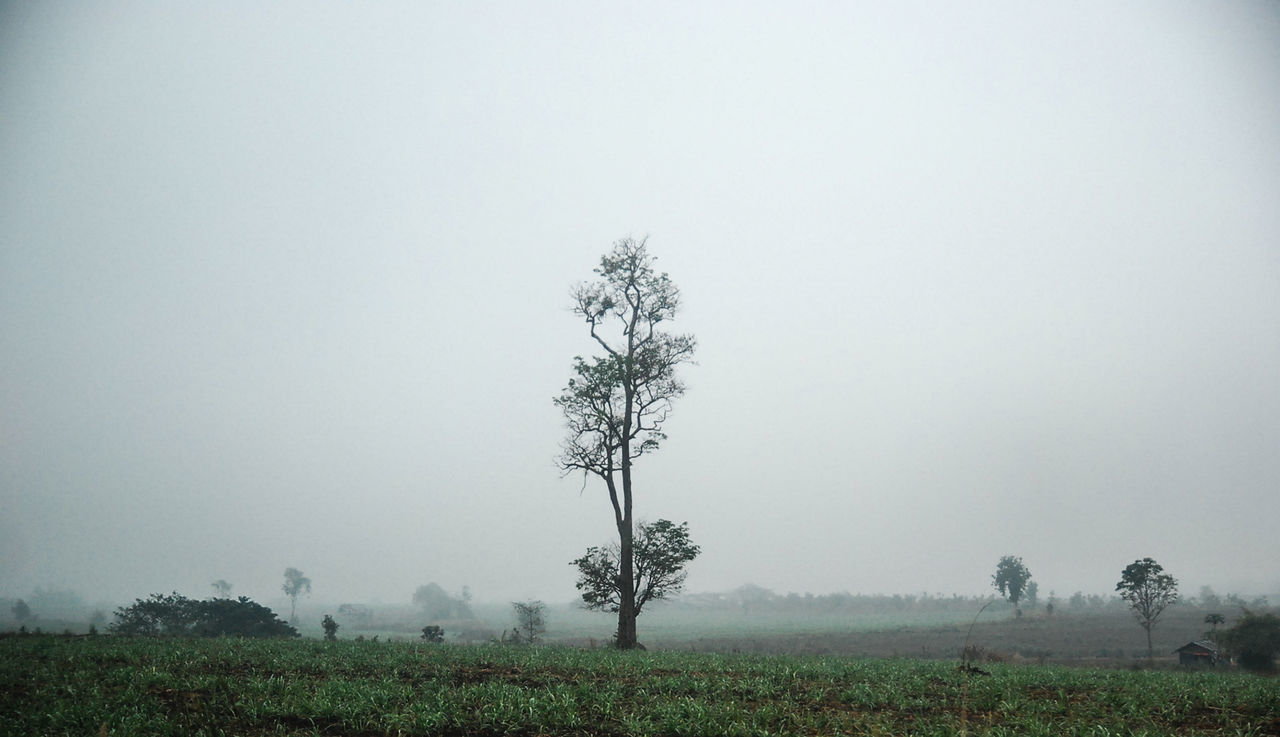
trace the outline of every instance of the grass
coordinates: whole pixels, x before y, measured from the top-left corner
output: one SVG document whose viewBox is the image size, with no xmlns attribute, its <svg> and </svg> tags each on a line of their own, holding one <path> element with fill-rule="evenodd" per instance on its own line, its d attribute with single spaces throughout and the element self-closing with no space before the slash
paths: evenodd
<svg viewBox="0 0 1280 737">
<path fill-rule="evenodd" d="M 1164 735 L 1169 734 L 1280 735 L 1280 689 L 1276 680 L 1233 673 L 1138 672 L 992 664 L 987 675 L 958 672 L 956 662 L 688 653 L 357 642 L 138 639 L 46 636 L 0 638 L 0 735 L 818 735 Z"/>
</svg>

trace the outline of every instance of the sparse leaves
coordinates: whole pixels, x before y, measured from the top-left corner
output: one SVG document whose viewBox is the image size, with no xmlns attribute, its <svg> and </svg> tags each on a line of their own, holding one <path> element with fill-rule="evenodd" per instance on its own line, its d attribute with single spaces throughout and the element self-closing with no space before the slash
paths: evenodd
<svg viewBox="0 0 1280 737">
<path fill-rule="evenodd" d="M 685 385 L 675 377 L 676 366 L 691 360 L 697 344 L 692 336 L 668 334 L 658 329 L 660 323 L 673 317 L 680 303 L 679 291 L 665 273 L 655 273 L 645 243 L 623 238 L 595 269 L 602 281 L 580 285 L 574 292 L 574 311 L 590 325 L 590 334 L 606 354 L 588 359 L 575 356 L 572 377 L 561 394 L 552 401 L 562 410 L 569 431 L 559 459 L 563 471 L 582 470 L 605 478 L 622 469 L 624 454 L 629 461 L 657 449 L 666 436 L 662 431 L 673 401 L 684 394 Z"/>
<path fill-rule="evenodd" d="M 516 630 L 520 642 L 534 645 L 545 631 L 545 604 L 540 601 L 527 601 L 525 602 L 511 602 L 516 618 Z"/>
<path fill-rule="evenodd" d="M 296 623 L 296 602 L 299 596 L 311 593 L 311 580 L 298 569 L 290 567 L 284 571 L 285 582 L 282 587 L 283 592 L 288 596 L 291 602 L 291 613 L 290 622 Z"/>
</svg>

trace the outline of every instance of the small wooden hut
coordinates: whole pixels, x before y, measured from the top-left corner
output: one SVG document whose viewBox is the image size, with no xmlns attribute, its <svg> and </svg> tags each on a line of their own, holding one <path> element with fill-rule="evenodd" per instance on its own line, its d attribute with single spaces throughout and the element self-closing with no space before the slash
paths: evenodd
<svg viewBox="0 0 1280 737">
<path fill-rule="evenodd" d="M 1179 657 L 1179 664 L 1185 666 L 1203 666 L 1212 667 L 1216 665 L 1219 659 L 1219 648 L 1215 643 L 1206 640 L 1190 642 L 1174 651 Z"/>
</svg>

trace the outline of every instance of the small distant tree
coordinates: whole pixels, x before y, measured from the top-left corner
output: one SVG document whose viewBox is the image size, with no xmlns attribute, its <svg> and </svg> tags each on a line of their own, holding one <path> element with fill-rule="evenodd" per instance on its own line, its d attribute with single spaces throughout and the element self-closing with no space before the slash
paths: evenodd
<svg viewBox="0 0 1280 737">
<path fill-rule="evenodd" d="M 1015 608 L 1016 615 L 1021 617 L 1021 609 L 1017 607 L 1020 600 L 1032 575 L 1020 557 L 1010 556 L 1003 556 L 998 563 L 996 572 L 992 577 L 993 584 L 1000 594 L 1006 598 Z"/>
<path fill-rule="evenodd" d="M 1276 671 L 1275 656 L 1280 653 L 1280 617 L 1271 613 L 1256 613 L 1246 609 L 1241 619 L 1222 633 L 1223 644 L 1237 657 L 1241 666 L 1257 672 L 1272 672 Z"/>
<path fill-rule="evenodd" d="M 579 579 L 576 584 L 587 609 L 597 609 L 617 613 L 625 600 L 633 604 L 632 611 L 637 617 L 649 601 L 662 599 L 681 590 L 687 575 L 683 568 L 700 554 L 700 548 L 690 540 L 687 523 L 676 524 L 662 518 L 654 523 L 641 523 L 634 539 L 633 554 L 634 589 L 626 590 L 624 584 L 625 578 L 619 574 L 620 547 L 616 545 L 589 548 L 584 556 L 571 563 L 579 569 Z"/>
<path fill-rule="evenodd" d="M 20 599 L 13 605 L 11 610 L 16 620 L 21 624 L 27 622 L 32 616 L 32 610 L 25 600 Z"/>
<path fill-rule="evenodd" d="M 296 602 L 300 595 L 311 593 L 311 580 L 298 569 L 290 567 L 284 571 L 285 582 L 282 587 L 283 592 L 289 597 L 291 604 L 291 612 L 290 623 L 296 623 Z"/>
<path fill-rule="evenodd" d="M 1216 639 L 1216 629 L 1218 625 L 1225 623 L 1225 617 L 1219 613 L 1210 613 L 1205 616 L 1204 623 L 1209 624 L 1211 627 L 1211 630 L 1205 634 L 1210 639 Z"/>
<path fill-rule="evenodd" d="M 528 644 L 535 644 L 540 636 L 545 632 L 545 605 L 540 601 L 529 601 L 525 602 L 511 602 L 516 616 L 516 630 L 522 641 Z"/>
<path fill-rule="evenodd" d="M 1208 585 L 1202 585 L 1199 591 L 1199 605 L 1206 607 L 1216 607 L 1221 605 L 1221 599 L 1216 593 L 1212 587 Z"/>
<path fill-rule="evenodd" d="M 442 643 L 444 640 L 444 631 L 440 626 L 434 625 L 427 625 L 422 630 L 421 639 L 429 643 Z"/>
<path fill-rule="evenodd" d="M 1149 662 L 1154 662 L 1154 652 L 1152 642 L 1152 629 L 1165 609 L 1178 601 L 1177 580 L 1172 576 L 1164 572 L 1164 568 L 1152 558 L 1148 557 L 1136 561 L 1125 568 L 1115 589 L 1133 611 L 1147 635 L 1148 653 Z"/>
<path fill-rule="evenodd" d="M 229 598 L 232 589 L 232 585 L 224 579 L 220 579 L 211 583 L 211 586 L 214 592 L 214 596 L 217 598 Z"/>
<path fill-rule="evenodd" d="M 1023 597 L 1029 607 L 1034 608 L 1038 605 L 1038 583 L 1032 579 L 1027 585 Z"/>
<path fill-rule="evenodd" d="M 412 597 L 412 603 L 421 609 L 423 614 L 427 619 L 432 621 L 473 618 L 472 612 L 465 599 L 452 597 L 439 584 L 432 582 L 417 588 Z M 464 593 L 469 599 L 469 591 L 464 586 Z"/>
<path fill-rule="evenodd" d="M 336 641 L 337 632 L 339 628 L 339 624 L 335 621 L 331 615 L 325 614 L 322 621 L 322 625 L 324 632 L 324 639 L 328 641 Z"/>
</svg>

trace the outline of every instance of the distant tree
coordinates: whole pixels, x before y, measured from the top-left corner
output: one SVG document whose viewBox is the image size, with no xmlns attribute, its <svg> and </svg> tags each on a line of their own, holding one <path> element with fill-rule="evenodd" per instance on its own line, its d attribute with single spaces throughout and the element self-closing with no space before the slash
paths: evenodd
<svg viewBox="0 0 1280 737">
<path fill-rule="evenodd" d="M 29 605 L 24 600 L 20 599 L 13 605 L 11 610 L 15 618 L 20 624 L 25 622 L 32 618 L 32 611 Z"/>
<path fill-rule="evenodd" d="M 291 610 L 290 623 L 296 623 L 296 602 L 300 595 L 311 593 L 311 580 L 298 569 L 289 567 L 284 572 L 285 581 L 282 587 L 283 592 L 289 597 L 291 604 Z"/>
<path fill-rule="evenodd" d="M 322 621 L 322 627 L 324 631 L 324 639 L 328 641 L 336 641 L 339 625 L 330 614 L 325 614 Z"/>
<path fill-rule="evenodd" d="M 1237 657 L 1241 666 L 1253 671 L 1264 672 L 1272 672 L 1276 671 L 1275 656 L 1280 653 L 1280 617 L 1272 613 L 1256 613 L 1246 609 L 1241 619 L 1222 633 L 1223 644 Z"/>
<path fill-rule="evenodd" d="M 742 615 L 750 616 L 753 612 L 758 614 L 765 610 L 772 608 L 779 595 L 767 588 L 751 583 L 746 583 L 729 592 L 728 599 L 741 608 Z"/>
<path fill-rule="evenodd" d="M 132 606 L 119 608 L 115 614 L 116 621 L 108 626 L 111 632 L 118 635 L 153 636 L 231 636 L 254 637 L 293 637 L 298 635 L 295 629 L 277 618 L 271 610 L 244 597 L 235 600 L 229 599 L 192 600 L 175 592 L 169 595 L 153 594 L 146 599 L 138 599 Z"/>
<path fill-rule="evenodd" d="M 1206 607 L 1217 607 L 1221 605 L 1221 598 L 1217 595 L 1212 587 L 1208 585 L 1203 585 L 1199 591 L 1199 605 Z"/>
<path fill-rule="evenodd" d="M 1204 623 L 1211 625 L 1211 630 L 1205 635 L 1211 639 L 1215 639 L 1217 626 L 1221 624 L 1225 623 L 1225 617 L 1219 613 L 1209 613 L 1204 618 Z"/>
<path fill-rule="evenodd" d="M 1038 604 L 1038 583 L 1033 580 L 1028 582 L 1024 594 L 1024 598 L 1029 608 L 1035 608 Z"/>
<path fill-rule="evenodd" d="M 616 645 L 623 650 L 637 647 L 636 620 L 640 610 L 640 574 L 634 569 L 636 537 L 633 520 L 633 464 L 640 456 L 656 451 L 666 438 L 662 428 L 676 399 L 684 395 L 685 385 L 674 375 L 678 366 L 691 360 L 696 346 L 693 336 L 665 333 L 662 324 L 674 318 L 680 305 L 680 292 L 665 273 L 657 272 L 644 240 L 624 239 L 615 242 L 611 251 L 603 256 L 595 272 L 601 279 L 579 285 L 573 292 L 573 312 L 587 323 L 591 338 L 605 354 L 588 359 L 574 358 L 573 376 L 554 403 L 562 410 L 568 430 L 558 461 L 563 472 L 598 476 L 607 488 L 618 536 L 618 552 L 611 557 L 620 564 L 610 587 L 614 592 L 610 609 L 618 614 Z M 607 563 L 607 556 L 588 554 L 587 570 Z"/>
<path fill-rule="evenodd" d="M 1178 601 L 1177 580 L 1172 576 L 1164 572 L 1164 568 L 1152 558 L 1148 557 L 1136 561 L 1125 568 L 1115 589 L 1133 611 L 1147 636 L 1149 662 L 1154 662 L 1154 652 L 1152 642 L 1152 629 L 1165 609 Z"/>
<path fill-rule="evenodd" d="M 524 602 L 511 602 L 516 618 L 516 630 L 524 643 L 535 644 L 540 636 L 545 632 L 545 605 L 540 601 L 528 601 Z"/>
<path fill-rule="evenodd" d="M 211 587 L 213 588 L 215 598 L 229 598 L 232 589 L 232 585 L 224 579 L 220 579 L 211 583 Z"/>
<path fill-rule="evenodd" d="M 422 630 L 421 639 L 429 643 L 440 643 L 444 641 L 444 631 L 440 626 L 434 625 L 427 625 Z"/>
<path fill-rule="evenodd" d="M 456 619 L 472 619 L 473 615 L 469 607 L 465 601 L 450 596 L 442 587 L 435 583 L 429 583 L 416 589 L 412 598 L 414 605 L 420 608 L 424 616 L 429 620 L 436 621 Z"/>
<path fill-rule="evenodd" d="M 363 627 L 367 626 L 372 622 L 373 616 L 372 610 L 365 606 L 358 604 L 345 603 L 339 606 L 337 611 L 338 616 L 342 617 L 350 623 L 354 623 Z"/>
<path fill-rule="evenodd" d="M 620 547 L 615 545 L 589 548 L 585 555 L 572 563 L 580 572 L 576 585 L 587 608 L 619 612 L 625 599 L 630 601 L 637 617 L 649 601 L 662 599 L 681 590 L 686 577 L 685 566 L 700 554 L 700 548 L 690 541 L 687 523 L 676 524 L 664 519 L 640 525 L 634 541 L 632 568 L 634 574 L 632 588 L 628 589 L 624 586 L 625 577 L 619 573 Z"/>
<path fill-rule="evenodd" d="M 994 587 L 1014 606 L 1016 615 L 1021 617 L 1021 609 L 1017 607 L 1020 600 L 1032 575 L 1020 557 L 1006 555 L 999 560 L 996 571 L 992 578 Z"/>
</svg>

